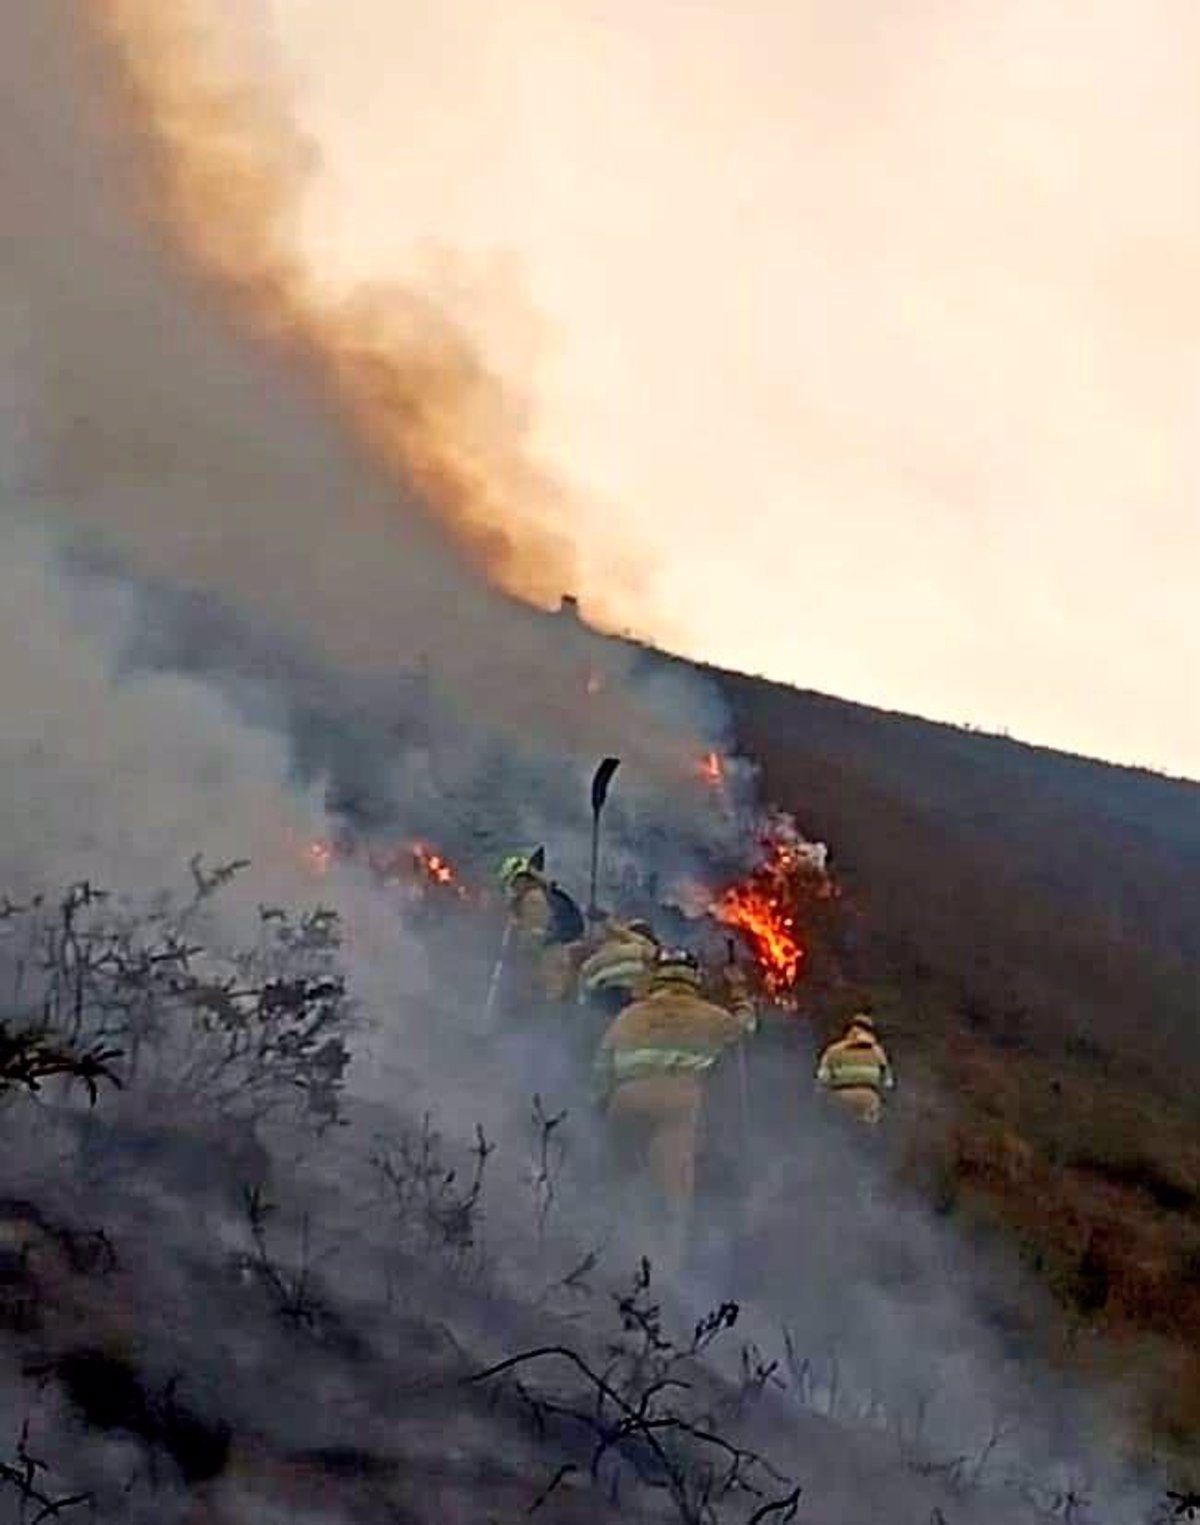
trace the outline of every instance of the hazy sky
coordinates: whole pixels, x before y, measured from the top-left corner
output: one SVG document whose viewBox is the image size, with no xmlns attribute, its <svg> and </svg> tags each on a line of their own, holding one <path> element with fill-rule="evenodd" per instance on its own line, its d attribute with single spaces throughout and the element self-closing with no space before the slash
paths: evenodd
<svg viewBox="0 0 1200 1525">
<path fill-rule="evenodd" d="M 537 448 L 570 484 L 584 604 L 709 659 L 845 696 L 1200 777 L 1200 12 L 1194 0 L 313 0 L 261 0 L 303 124 L 324 159 L 308 205 L 307 249 L 331 283 L 406 274 L 438 248 L 456 250 L 495 364 L 532 392 Z M 649 579 L 636 598 L 602 580 L 600 551 L 615 542 L 644 563 Z"/>
</svg>

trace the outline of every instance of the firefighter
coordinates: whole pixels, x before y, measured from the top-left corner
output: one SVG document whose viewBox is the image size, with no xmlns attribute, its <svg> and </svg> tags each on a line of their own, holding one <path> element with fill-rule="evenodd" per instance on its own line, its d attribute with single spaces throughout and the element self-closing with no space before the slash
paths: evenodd
<svg viewBox="0 0 1200 1525">
<path fill-rule="evenodd" d="M 816 1077 L 817 1085 L 833 1097 L 859 1123 L 875 1126 L 882 1115 L 884 1096 L 894 1088 L 895 1080 L 888 1055 L 877 1038 L 874 1021 L 868 1013 L 860 1012 L 852 1018 L 842 1037 L 828 1046 L 820 1056 Z"/>
<path fill-rule="evenodd" d="M 619 1167 L 645 1181 L 658 1209 L 662 1232 L 661 1255 L 669 1270 L 679 1268 L 687 1246 L 695 1184 L 695 1160 L 706 1081 L 722 1054 L 753 1031 L 753 1015 L 747 998 L 739 997 L 733 1012 L 703 998 L 700 992 L 702 977 L 697 959 L 685 949 L 659 950 L 643 993 L 622 1010 L 604 1035 L 594 1064 L 598 1097 L 605 1106 Z"/>
<path fill-rule="evenodd" d="M 525 993 L 552 1003 L 568 1000 L 573 987 L 576 961 L 585 928 L 582 915 L 569 895 L 545 874 L 545 854 L 540 847 L 532 855 L 512 854 L 502 862 L 499 877 L 508 902 L 509 938 L 515 964 L 524 970 Z"/>
<path fill-rule="evenodd" d="M 647 921 L 639 919 L 623 922 L 609 916 L 602 926 L 599 944 L 583 961 L 579 971 L 579 1002 L 612 1018 L 642 990 L 653 966 L 659 945 L 652 927 Z"/>
</svg>

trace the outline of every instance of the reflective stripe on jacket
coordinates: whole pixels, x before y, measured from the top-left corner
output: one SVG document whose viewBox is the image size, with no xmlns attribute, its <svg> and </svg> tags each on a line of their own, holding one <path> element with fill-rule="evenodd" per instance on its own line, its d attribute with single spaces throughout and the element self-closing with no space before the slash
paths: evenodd
<svg viewBox="0 0 1200 1525">
<path fill-rule="evenodd" d="M 879 1065 L 872 1063 L 857 1063 L 850 1062 L 827 1066 L 819 1076 L 820 1080 L 832 1089 L 839 1089 L 863 1087 L 878 1088 L 886 1084 L 884 1074 Z"/>
<path fill-rule="evenodd" d="M 656 951 L 653 943 L 634 934 L 620 932 L 611 936 L 583 962 L 580 972 L 581 998 L 613 988 L 633 992 L 648 976 Z"/>
<path fill-rule="evenodd" d="M 622 949 L 607 953 L 604 959 L 598 962 L 595 956 L 587 961 L 581 971 L 581 982 L 583 990 L 588 993 L 612 988 L 631 989 L 646 976 L 649 965 L 649 958 L 632 950 Z"/>
<path fill-rule="evenodd" d="M 841 1040 L 827 1048 L 821 1058 L 816 1077 L 820 1084 L 832 1090 L 867 1088 L 881 1093 L 894 1087 L 894 1079 L 886 1053 L 874 1039 Z"/>
<path fill-rule="evenodd" d="M 646 994 L 625 1008 L 605 1034 L 595 1061 L 595 1086 L 603 1095 L 620 1082 L 654 1073 L 674 1072 L 699 1073 L 711 1068 L 725 1048 L 741 1040 L 746 1030 L 743 1021 L 719 1006 L 703 999 L 687 982 L 669 976 L 657 976 Z"/>
<path fill-rule="evenodd" d="M 612 1052 L 611 1064 L 613 1080 L 619 1082 L 648 1074 L 675 1071 L 702 1072 L 711 1068 L 716 1062 L 715 1054 L 682 1049 L 648 1048 Z"/>
</svg>

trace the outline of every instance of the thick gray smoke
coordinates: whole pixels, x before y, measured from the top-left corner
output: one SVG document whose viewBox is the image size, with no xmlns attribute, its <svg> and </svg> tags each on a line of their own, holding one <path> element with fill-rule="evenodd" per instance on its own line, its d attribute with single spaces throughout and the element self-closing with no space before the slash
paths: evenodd
<svg viewBox="0 0 1200 1525">
<path fill-rule="evenodd" d="M 541 778 L 520 775 L 520 799 L 555 799 L 566 768 L 576 776 L 600 753 L 619 750 L 627 759 L 629 786 L 673 798 L 697 756 L 722 739 L 711 701 L 689 684 L 661 682 L 647 695 L 627 680 L 631 657 L 579 628 L 548 639 L 543 617 L 498 595 L 470 570 L 433 520 L 348 437 L 311 366 L 287 351 L 252 344 L 228 315 L 173 266 L 157 235 L 137 221 L 136 139 L 103 95 L 106 81 L 82 21 L 63 0 L 5 16 L 0 228 L 4 248 L 5 480 L 11 491 L 95 555 L 156 586 L 158 623 L 172 622 L 171 602 L 188 595 L 192 618 L 178 630 L 169 666 L 256 668 L 260 680 L 307 679 L 309 736 L 323 718 L 328 739 L 355 712 L 375 717 L 345 748 L 381 780 L 395 744 L 379 724 L 405 673 L 423 669 L 443 723 L 438 748 L 456 781 L 483 770 L 485 745 L 503 736 L 515 761 L 535 756 Z M 419 786 L 410 764 L 382 783 L 396 791 Z M 475 786 L 504 794 L 503 781 L 490 776 Z M 273 663 L 283 649 L 291 653 L 290 671 Z M 208 607 L 207 629 L 194 616 L 197 604 Z M 519 804 L 515 791 L 492 808 Z"/>
<path fill-rule="evenodd" d="M 187 880 L 187 859 L 252 859 L 220 938 L 244 937 L 262 905 L 332 899 L 345 917 L 351 992 L 360 1005 L 347 1131 L 316 1146 L 284 1126 L 269 1135 L 287 1232 L 317 1234 L 327 1312 L 312 1324 L 267 1318 L 226 1254 L 247 1249 L 246 1228 L 207 1153 L 175 1174 L 138 1136 L 140 1091 L 111 1106 L 115 1168 L 75 1177 L 76 1114 L 4 1104 L 3 1249 L 27 1245 L 55 1300 L 57 1337 L 135 1353 L 146 1388 L 162 1394 L 184 1373 L 180 1402 L 233 1427 L 235 1456 L 220 1518 L 375 1519 L 351 1488 L 315 1489 L 312 1458 L 377 1454 L 421 1480 L 403 1519 L 468 1519 L 488 1486 L 498 1519 L 523 1515 L 546 1459 L 523 1426 L 437 1379 L 544 1339 L 547 1321 L 574 1339 L 636 1260 L 653 1225 L 603 1186 L 602 1145 L 575 1054 L 542 1027 L 498 1036 L 479 1021 L 493 946 L 466 932 L 421 939 L 352 867 L 313 883 L 304 849 L 348 820 L 450 843 L 483 863 L 508 847 L 545 841 L 561 877 L 581 888 L 587 867 L 587 778 L 599 754 L 623 754 L 606 861 L 611 884 L 632 864 L 668 876 L 738 847 L 748 822 L 741 778 L 726 809 L 691 769 L 725 739 L 721 714 L 701 687 L 637 673 L 627 652 L 502 600 L 468 572 L 438 532 L 343 436 L 315 378 L 256 347 L 178 271 L 134 213 L 129 145 L 105 106 L 101 65 L 69 0 L 0 9 L 0 872 L 14 895 L 87 877 L 137 899 Z M 954 1283 L 970 1269 L 959 1248 L 912 1209 L 870 1196 L 873 1169 L 801 1108 L 806 1076 L 785 1070 L 763 1112 L 754 1182 L 712 1213 L 706 1271 L 666 1296 L 686 1324 L 713 1297 L 746 1296 L 746 1327 L 765 1353 L 778 1353 L 786 1328 L 798 1357 L 787 1404 L 763 1426 L 830 1522 L 881 1512 L 922 1521 L 943 1504 L 956 1457 L 995 1478 L 1036 1468 L 1061 1487 L 1100 1454 L 1093 1438 L 1056 1421 L 1066 1397 L 1023 1359 L 1006 1359 Z M 496 1143 L 473 1282 L 390 1242 L 367 1159 L 379 1134 L 419 1139 L 423 1113 L 444 1129 L 458 1179 L 469 1179 L 474 1126 Z M 78 1449 L 76 1472 L 112 1519 L 189 1519 L 194 1495 L 131 1483 L 149 1420 L 130 1398 L 105 1438 Z M 54 1235 L 21 1201 L 52 1221 L 103 1223 L 121 1250 L 120 1270 L 82 1293 Z M 36 1401 L 40 1448 L 76 1455 L 79 1371 Z M 1029 1500 L 1003 1489 L 962 1494 L 961 1519 L 1031 1518 Z M 14 1435 L 30 1404 L 28 1383 L 6 1347 L 0 1372 L 0 1425 Z M 581 1483 L 555 1519 L 602 1519 L 604 1504 Z M 588 1302 L 568 1274 L 596 1249 L 601 1292 Z M 1022 1428 L 988 1452 L 992 1425 L 1020 1413 Z M 543 1126 L 529 1126 L 533 1092 L 540 1092 Z"/>
<path fill-rule="evenodd" d="M 14 517 L 10 505 L 0 529 L 0 637 L 5 655 L 0 674 L 0 704 L 5 718 L 0 745 L 0 861 L 6 886 L 16 894 L 85 878 L 129 893 L 174 882 L 197 850 L 216 862 L 251 857 L 260 894 L 279 897 L 305 892 L 302 847 L 328 829 L 320 791 L 295 788 L 286 741 L 276 732 L 246 725 L 211 685 L 167 673 L 121 672 L 116 659 L 137 616 L 133 598 L 121 589 L 68 577 L 57 563 L 52 538 Z"/>
</svg>

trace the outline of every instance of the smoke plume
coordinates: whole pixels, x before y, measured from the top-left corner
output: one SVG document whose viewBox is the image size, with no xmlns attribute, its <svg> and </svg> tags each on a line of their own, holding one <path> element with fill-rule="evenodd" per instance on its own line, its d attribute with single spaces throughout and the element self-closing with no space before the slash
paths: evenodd
<svg viewBox="0 0 1200 1525">
<path fill-rule="evenodd" d="M 571 574 L 552 532 L 552 489 L 522 452 L 520 408 L 501 390 L 452 318 L 418 292 L 363 293 L 347 306 L 329 306 L 291 255 L 286 231 L 302 186 L 303 153 L 268 83 L 248 83 L 184 7 L 128 4 L 85 7 L 56 0 L 5 18 L 3 146 L 0 150 L 8 300 L 1 319 L 16 381 L 6 409 L 19 442 L 14 488 L 68 528 L 122 558 L 126 569 L 217 600 L 317 653 L 339 679 L 393 676 L 423 660 L 452 707 L 508 734 L 553 741 L 592 754 L 619 746 L 674 783 L 706 738 L 689 735 L 691 695 L 678 693 L 673 713 L 642 701 L 621 680 L 630 658 L 599 643 L 546 641 L 544 617 L 491 587 L 480 568 L 543 602 L 570 588 Z M 607 679 L 585 705 L 580 698 L 589 667 Z M 534 525 L 510 546 L 499 524 Z"/>
<path fill-rule="evenodd" d="M 143 184 L 152 211 L 192 268 L 236 299 L 241 318 L 276 341 L 292 366 L 314 375 L 363 441 L 404 487 L 406 514 L 420 513 L 452 531 L 476 563 L 513 591 L 551 602 L 575 580 L 566 549 L 553 527 L 565 509 L 554 484 L 529 457 L 524 442 L 524 404 L 501 385 L 446 303 L 453 284 L 442 294 L 397 288 L 362 291 L 346 304 L 328 302 L 296 251 L 296 229 L 313 156 L 293 125 L 279 86 L 239 58 L 233 27 L 191 0 L 155 6 L 143 0 L 102 0 L 90 8 L 123 67 L 125 93 L 146 147 Z"/>
</svg>

